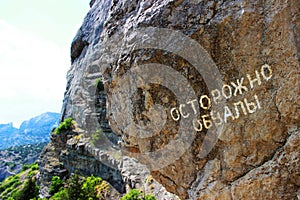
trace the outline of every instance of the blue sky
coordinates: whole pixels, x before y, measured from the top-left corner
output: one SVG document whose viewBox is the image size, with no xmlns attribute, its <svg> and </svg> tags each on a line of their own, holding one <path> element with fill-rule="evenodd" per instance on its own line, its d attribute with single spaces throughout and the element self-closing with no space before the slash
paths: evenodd
<svg viewBox="0 0 300 200">
<path fill-rule="evenodd" d="M 70 46 L 71 42 L 89 9 L 89 0 L 65 0 L 61 1 L 57 0 L 0 0 L 0 104 L 0 124 L 13 122 L 15 127 L 19 127 L 21 122 L 39 114 L 50 111 L 55 112 L 60 112 L 66 84 L 66 73 L 70 66 Z"/>
</svg>

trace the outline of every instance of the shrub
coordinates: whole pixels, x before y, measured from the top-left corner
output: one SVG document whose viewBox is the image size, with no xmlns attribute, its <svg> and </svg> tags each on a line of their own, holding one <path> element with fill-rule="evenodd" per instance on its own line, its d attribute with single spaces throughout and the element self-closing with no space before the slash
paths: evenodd
<svg viewBox="0 0 300 200">
<path fill-rule="evenodd" d="M 99 177 L 94 177 L 93 175 L 91 176 L 86 178 L 83 184 L 82 188 L 83 194 L 86 199 L 105 199 L 105 198 L 109 191 L 109 185 Z"/>
<path fill-rule="evenodd" d="M 104 90 L 104 86 L 100 78 L 97 78 L 95 81 L 95 86 L 96 86 L 98 90 L 103 91 Z"/>
<path fill-rule="evenodd" d="M 109 192 L 110 187 L 108 183 L 100 178 L 101 177 L 96 177 L 92 175 L 88 177 L 79 176 L 78 172 L 74 172 L 67 181 L 62 180 L 59 176 L 53 176 L 51 182 L 49 194 L 54 195 L 48 200 L 102 200 L 107 199 L 107 195 Z M 38 192 L 39 188 L 36 184 L 35 178 L 31 177 L 26 181 L 22 187 L 18 187 L 19 182 L 14 185 L 10 184 L 11 188 L 8 191 L 13 200 L 28 200 L 26 199 L 35 200 L 42 200 L 38 196 Z M 15 178 L 10 178 L 9 180 L 10 182 L 14 181 L 19 180 L 19 177 Z M 2 196 L 0 196 L 0 199 L 2 199 Z M 15 189 L 12 191 L 10 190 Z"/>
<path fill-rule="evenodd" d="M 102 181 L 101 183 L 95 186 L 95 190 L 97 195 L 96 195 L 98 199 L 106 199 L 107 196 L 110 191 L 109 187 L 110 188 L 109 184 L 106 181 Z"/>
<path fill-rule="evenodd" d="M 95 146 L 95 145 L 100 139 L 100 130 L 98 130 L 93 134 L 92 135 L 92 145 Z"/>
<path fill-rule="evenodd" d="M 145 200 L 156 200 L 156 198 L 152 195 L 146 195 L 145 198 Z"/>
<path fill-rule="evenodd" d="M 83 182 L 82 189 L 83 193 L 86 198 L 87 199 L 91 198 L 92 199 L 96 199 L 97 195 L 95 188 L 98 185 L 102 182 L 102 179 L 98 177 L 94 177 L 93 175 L 91 176 L 86 178 L 84 184 Z"/>
<path fill-rule="evenodd" d="M 22 167 L 21 172 L 25 171 L 29 169 L 34 170 L 38 170 L 38 164 L 36 163 L 32 163 L 34 164 L 24 164 Z"/>
<path fill-rule="evenodd" d="M 102 200 L 106 199 L 106 197 L 109 191 L 109 186 L 107 182 L 103 181 L 100 177 L 96 177 L 92 175 L 86 178 L 79 176 L 77 172 L 73 173 L 64 185 L 63 181 L 57 176 L 53 176 L 52 179 L 52 183 L 50 187 L 50 194 L 54 195 L 49 199 L 52 200 Z M 62 186 L 65 185 L 65 187 Z"/>
<path fill-rule="evenodd" d="M 28 164 L 24 164 L 22 167 L 21 171 L 23 171 L 21 172 L 25 171 L 30 168 L 30 165 Z"/>
<path fill-rule="evenodd" d="M 70 199 L 74 199 L 79 200 L 83 199 L 83 194 L 82 187 L 84 180 L 84 179 L 79 176 L 77 172 L 76 171 L 74 175 L 73 173 L 69 179 L 68 179 L 67 183 L 68 185 L 67 192 Z"/>
<path fill-rule="evenodd" d="M 59 176 L 53 176 L 52 179 L 50 187 L 50 189 L 49 193 L 52 195 L 58 192 L 59 192 L 59 191 L 63 186 L 63 182 L 60 178 Z"/>
<path fill-rule="evenodd" d="M 61 190 L 51 197 L 50 200 L 66 200 L 70 199 L 68 193 L 66 189 L 63 189 Z"/>
<path fill-rule="evenodd" d="M 37 172 L 38 167 L 39 166 L 35 163 L 31 164 L 24 164 L 22 170 L 27 172 L 22 172 L 19 174 L 11 176 L 4 180 L 0 185 L 0 199 L 8 199 L 9 196 L 11 198 L 9 199 L 20 200 L 25 200 L 30 199 L 34 200 L 34 199 L 38 198 L 38 194 L 39 188 L 36 182 L 35 176 Z M 20 176 L 24 177 L 25 174 L 26 176 L 25 180 L 22 177 L 22 181 L 21 183 Z"/>
<path fill-rule="evenodd" d="M 39 188 L 36 183 L 35 179 L 31 177 L 25 182 L 23 188 L 12 195 L 12 197 L 16 200 L 33 199 L 37 197 L 38 197 L 39 189 Z"/>
<path fill-rule="evenodd" d="M 19 176 L 15 175 L 16 176 L 12 176 L 7 179 L 3 182 L 1 183 L 0 188 L 0 193 L 2 193 L 17 183 L 19 183 Z"/>
<path fill-rule="evenodd" d="M 131 190 L 120 199 L 121 200 L 156 200 L 156 198 L 152 195 L 146 195 L 142 192 L 137 189 L 132 189 L 134 190 Z"/>
<path fill-rule="evenodd" d="M 140 191 L 136 189 L 132 189 L 134 190 L 131 190 L 120 199 L 123 200 L 138 200 L 142 199 L 140 197 Z"/>
<path fill-rule="evenodd" d="M 30 170 L 38 170 L 39 168 L 38 163 L 33 163 L 30 168 L 32 169 Z"/>
<path fill-rule="evenodd" d="M 59 134 L 64 131 L 70 130 L 72 126 L 73 122 L 73 119 L 72 118 L 68 118 L 66 119 L 62 122 L 60 124 L 55 130 L 55 134 Z"/>
<path fill-rule="evenodd" d="M 32 171 L 29 171 L 26 177 L 29 178 L 34 176 L 39 172 L 36 170 Z"/>
</svg>

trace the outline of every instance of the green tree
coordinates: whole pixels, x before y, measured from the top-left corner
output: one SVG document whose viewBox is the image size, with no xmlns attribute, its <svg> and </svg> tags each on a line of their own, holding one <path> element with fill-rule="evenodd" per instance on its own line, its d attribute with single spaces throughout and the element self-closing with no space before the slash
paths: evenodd
<svg viewBox="0 0 300 200">
<path fill-rule="evenodd" d="M 137 189 L 132 189 L 134 190 L 130 190 L 127 194 L 123 196 L 120 200 L 156 200 L 156 198 L 152 195 L 146 195 L 142 192 Z"/>
<path fill-rule="evenodd" d="M 95 189 L 95 187 L 101 183 L 102 181 L 102 179 L 98 177 L 94 177 L 93 175 L 91 176 L 86 178 L 85 182 L 84 182 L 82 187 L 83 193 L 86 199 L 92 198 L 90 199 L 96 199 L 97 197 L 97 193 Z"/>
<path fill-rule="evenodd" d="M 49 193 L 52 195 L 58 192 L 63 186 L 63 182 L 60 178 L 59 176 L 53 176 L 52 179 Z"/>
<path fill-rule="evenodd" d="M 82 187 L 83 185 L 84 179 L 83 179 L 79 176 L 77 172 L 73 173 L 75 174 L 70 175 L 72 176 L 68 179 L 68 187 L 67 192 L 70 200 L 79 200 L 84 199 Z"/>
<path fill-rule="evenodd" d="M 82 188 L 84 196 L 87 199 L 105 199 L 105 198 L 109 191 L 109 185 L 99 177 L 94 177 L 92 174 L 91 176 L 86 178 L 85 182 L 83 184 Z"/>
<path fill-rule="evenodd" d="M 68 194 L 67 189 L 63 189 L 53 195 L 50 199 L 51 200 L 68 200 L 70 199 Z"/>
</svg>

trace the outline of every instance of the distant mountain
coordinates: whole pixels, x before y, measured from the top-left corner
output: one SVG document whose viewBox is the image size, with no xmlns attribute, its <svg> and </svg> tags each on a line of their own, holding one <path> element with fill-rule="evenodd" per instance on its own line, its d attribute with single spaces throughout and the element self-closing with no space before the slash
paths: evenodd
<svg viewBox="0 0 300 200">
<path fill-rule="evenodd" d="M 60 114 L 58 113 L 47 112 L 23 122 L 20 127 L 20 129 L 13 127 L 12 123 L 6 124 L 0 124 L 0 149 L 6 149 L 13 146 L 17 146 L 29 144 L 35 144 L 43 142 L 49 142 L 50 138 L 50 133 L 52 129 L 58 126 L 59 122 Z"/>
<path fill-rule="evenodd" d="M 11 123 L 7 124 L 0 124 L 0 137 L 3 136 L 11 136 L 17 134 L 19 130 L 17 128 L 13 127 L 13 124 Z M 1 133 L 6 133 L 2 135 Z"/>
</svg>

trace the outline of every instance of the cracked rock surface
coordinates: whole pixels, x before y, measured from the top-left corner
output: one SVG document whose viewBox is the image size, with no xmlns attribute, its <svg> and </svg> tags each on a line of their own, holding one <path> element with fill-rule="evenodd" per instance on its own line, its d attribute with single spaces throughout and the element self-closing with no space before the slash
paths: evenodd
<svg viewBox="0 0 300 200">
<path fill-rule="evenodd" d="M 87 137 L 100 127 L 111 138 L 120 139 L 120 150 L 125 149 L 128 154 L 117 158 L 110 155 L 110 150 L 105 151 L 103 146 L 94 147 L 87 142 L 80 148 L 68 146 L 62 148 L 72 152 L 57 155 L 71 172 L 76 164 L 77 157 L 84 156 L 85 163 L 104 162 L 98 151 L 105 152 L 113 163 L 128 163 L 118 165 L 113 181 L 124 184 L 122 189 L 128 187 L 145 187 L 143 182 L 151 175 L 156 185 L 145 190 L 154 193 L 158 199 L 172 199 L 177 195 L 181 199 L 235 199 L 300 199 L 300 38 L 300 0 L 221 1 L 203 0 L 118 0 L 97 0 L 91 2 L 91 9 L 85 19 L 72 44 L 72 65 L 68 73 L 68 82 L 62 112 L 62 118 L 72 117 Z M 157 135 L 147 138 L 140 138 L 130 131 L 130 127 L 121 128 L 117 113 L 128 112 L 125 108 L 132 106 L 133 117 L 135 122 L 139 121 L 146 122 L 145 111 L 155 103 L 165 106 L 167 111 L 178 104 L 176 97 L 168 89 L 155 84 L 140 88 L 132 97 L 132 105 L 118 99 L 113 92 L 118 82 L 130 68 L 142 71 L 139 65 L 147 63 L 160 63 L 171 67 L 184 76 L 195 91 L 198 99 L 205 93 L 213 100 L 213 96 L 204 82 L 202 75 L 196 72 L 191 64 L 173 52 L 167 52 L 161 49 L 141 49 L 119 56 L 115 61 L 107 58 L 108 66 L 101 65 L 100 59 L 104 59 L 102 52 L 106 41 L 113 37 L 121 43 L 128 39 L 124 34 L 137 28 L 150 27 L 165 28 L 180 32 L 199 43 L 208 53 L 216 65 L 226 90 L 219 88 L 220 94 L 225 93 L 225 103 L 232 113 L 231 117 L 227 111 L 226 124 L 224 118 L 224 111 L 220 111 L 223 122 L 216 143 L 210 152 L 204 157 L 199 156 L 207 130 L 198 131 L 195 138 L 188 149 L 179 157 L 173 158 L 171 154 L 172 163 L 159 169 L 150 170 L 133 158 L 136 153 L 151 152 L 163 148 L 177 136 L 180 124 L 172 119 L 168 111 L 166 125 Z M 102 93 L 96 90 L 95 82 L 99 77 L 103 83 Z M 235 84 L 247 87 L 244 91 L 236 91 Z M 170 150 L 182 150 L 182 145 L 172 146 Z M 83 163 L 80 169 L 88 171 L 90 167 L 85 167 Z M 115 141 L 112 146 L 119 148 Z M 174 84 L 182 85 L 174 79 Z M 103 102 L 95 105 L 95 100 Z M 218 131 L 212 127 L 209 131 Z"/>
</svg>

